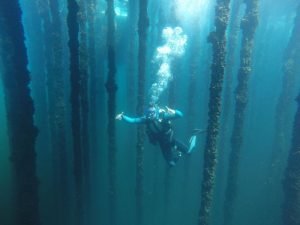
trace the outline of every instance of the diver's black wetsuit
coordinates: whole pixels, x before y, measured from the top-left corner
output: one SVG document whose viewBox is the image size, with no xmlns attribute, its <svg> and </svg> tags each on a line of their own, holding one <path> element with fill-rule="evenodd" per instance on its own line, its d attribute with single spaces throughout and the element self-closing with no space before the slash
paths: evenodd
<svg viewBox="0 0 300 225">
<path fill-rule="evenodd" d="M 174 114 L 170 114 L 164 111 L 160 113 L 158 118 L 154 119 L 150 119 L 145 116 L 137 118 L 133 118 L 123 115 L 123 119 L 127 122 L 131 123 L 144 124 L 146 125 L 146 131 L 148 136 L 151 143 L 155 145 L 159 145 L 166 161 L 171 165 L 175 165 L 177 161 L 180 157 L 182 153 L 187 153 L 188 149 L 186 145 L 179 141 L 174 138 L 174 132 L 171 126 L 171 120 L 177 118 L 182 117 L 182 113 L 176 109 Z"/>
</svg>

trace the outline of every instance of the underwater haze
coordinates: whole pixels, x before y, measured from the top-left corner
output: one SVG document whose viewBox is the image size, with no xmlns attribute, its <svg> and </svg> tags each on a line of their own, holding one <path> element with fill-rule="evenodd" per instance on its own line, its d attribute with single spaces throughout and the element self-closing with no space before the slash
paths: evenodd
<svg viewBox="0 0 300 225">
<path fill-rule="evenodd" d="M 300 225 L 300 4 L 298 0 L 50 0 L 1 0 L 0 5 L 0 225 L 250 225 Z"/>
</svg>

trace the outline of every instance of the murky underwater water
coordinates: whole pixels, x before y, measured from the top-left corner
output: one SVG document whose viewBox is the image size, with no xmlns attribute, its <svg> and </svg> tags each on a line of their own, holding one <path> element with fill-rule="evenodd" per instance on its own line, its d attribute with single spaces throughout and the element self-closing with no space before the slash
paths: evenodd
<svg viewBox="0 0 300 225">
<path fill-rule="evenodd" d="M 35 109 L 34 122 L 39 131 L 35 144 L 39 200 L 39 215 L 42 225 L 76 224 L 80 225 L 115 224 L 161 225 L 166 224 L 190 225 L 199 224 L 199 213 L 202 202 L 201 195 L 204 167 L 208 159 L 204 159 L 208 132 L 198 134 L 196 147 L 192 154 L 182 156 L 175 167 L 169 167 L 158 145 L 152 145 L 146 135 L 143 141 L 142 158 L 138 158 L 137 131 L 141 126 L 113 119 L 119 113 L 132 117 L 138 117 L 139 99 L 143 101 L 142 112 L 146 112 L 149 103 L 158 105 L 166 111 L 176 109 L 183 113 L 183 117 L 172 121 L 174 137 L 188 145 L 194 128 L 207 130 L 211 116 L 209 109 L 212 69 L 220 61 L 214 62 L 214 49 L 208 38 L 211 32 L 215 30 L 215 1 L 199 0 L 161 0 L 148 1 L 147 10 L 149 21 L 145 36 L 141 35 L 143 15 L 139 14 L 139 4 L 147 1 L 107 1 L 97 0 L 79 1 L 78 27 L 79 61 L 78 94 L 79 109 L 75 107 L 70 95 L 76 89 L 70 78 L 70 67 L 72 63 L 69 43 L 68 10 L 68 1 L 57 0 L 49 2 L 45 0 L 15 1 L 20 3 L 30 78 L 30 87 Z M 293 125 L 297 107 L 295 99 L 299 93 L 300 54 L 299 41 L 300 24 L 295 18 L 300 15 L 298 1 L 275 2 L 270 0 L 260 0 L 258 4 L 258 23 L 250 56 L 252 60 L 247 91 L 248 99 L 245 111 L 241 136 L 242 140 L 237 169 L 237 189 L 233 190 L 234 200 L 231 224 L 281 225 L 285 208 L 281 207 L 287 195 L 282 186 L 292 143 Z M 224 213 L 230 207 L 224 203 L 231 155 L 233 128 L 237 97 L 238 73 L 240 68 L 243 35 L 240 25 L 247 10 L 245 2 L 234 0 L 230 4 L 230 14 L 226 38 L 226 58 L 219 129 L 217 140 L 217 163 L 210 215 L 210 224 L 224 224 Z M 9 146 L 9 122 L 6 115 L 10 99 L 5 97 L 10 88 L 0 81 L 0 199 L 1 225 L 15 225 L 18 214 L 16 200 L 17 184 Z M 6 30 L 0 28 L 0 73 L 3 78 L 7 76 L 6 69 L 10 66 L 3 63 L 11 53 L 3 44 Z M 78 130 L 74 129 L 74 113 L 78 109 Z M 114 4 L 115 13 L 112 18 L 107 3 Z M 116 86 L 109 86 L 109 77 L 112 73 Z M 82 153 L 74 153 L 77 146 L 73 143 L 80 143 Z M 3 9 L 0 13 L 1 21 L 7 21 Z M 74 131 L 80 131 L 79 139 L 74 138 Z M 143 68 L 139 65 L 144 56 L 145 64 Z M 140 224 L 138 215 L 143 215 Z M 145 52 L 141 51 L 141 46 L 145 46 Z M 4 3 L 1 8 L 10 7 Z M 141 79 L 144 70 L 145 80 Z"/>
</svg>

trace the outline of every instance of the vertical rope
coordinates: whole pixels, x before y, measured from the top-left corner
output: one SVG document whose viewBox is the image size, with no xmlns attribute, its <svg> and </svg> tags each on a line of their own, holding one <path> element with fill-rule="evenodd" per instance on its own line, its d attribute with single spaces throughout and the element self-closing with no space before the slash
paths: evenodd
<svg viewBox="0 0 300 225">
<path fill-rule="evenodd" d="M 114 20 L 115 16 L 114 7 L 114 0 L 107 0 L 107 26 L 108 30 L 107 35 L 107 40 L 108 62 L 108 74 L 106 84 L 105 84 L 108 95 L 107 107 L 108 119 L 107 131 L 108 137 L 108 148 L 109 166 L 108 170 L 109 176 L 109 210 L 110 224 L 115 225 L 116 223 L 115 217 L 116 211 L 116 181 L 115 183 L 116 175 L 116 154 L 115 127 L 116 102 L 116 96 L 117 86 L 115 81 L 116 71 L 115 55 L 114 42 L 115 29 Z"/>
<path fill-rule="evenodd" d="M 202 185 L 201 196 L 201 205 L 199 215 L 199 225 L 208 225 L 212 205 L 213 191 L 215 180 L 216 163 L 217 153 L 217 139 L 219 132 L 219 124 L 221 109 L 221 97 L 224 73 L 226 50 L 225 52 L 226 44 L 226 39 L 225 34 L 228 22 L 229 14 L 229 6 L 230 0 L 218 0 L 215 10 L 215 21 L 216 31 L 210 33 L 208 40 L 212 44 L 213 54 L 213 62 L 211 68 L 211 74 L 210 95 L 208 109 L 209 107 L 208 118 L 209 116 L 208 122 L 207 133 L 204 156 L 204 165 Z"/>
<path fill-rule="evenodd" d="M 227 183 L 224 206 L 224 224 L 231 224 L 233 211 L 234 203 L 237 193 L 237 187 L 238 171 L 240 155 L 242 145 L 243 137 L 243 127 L 245 115 L 245 111 L 248 100 L 248 83 L 250 75 L 252 68 L 252 56 L 254 41 L 254 37 L 255 33 L 258 23 L 258 0 L 247 0 L 245 1 L 247 8 L 244 17 L 241 24 L 241 28 L 243 33 L 241 53 L 240 54 L 240 68 L 238 74 L 238 84 L 235 91 L 235 110 L 234 119 L 233 130 L 231 138 L 231 151 L 230 156 Z"/>
<path fill-rule="evenodd" d="M 226 66 L 225 75 L 226 79 L 224 87 L 224 96 L 223 119 L 223 125 L 225 129 L 224 133 L 225 133 L 229 130 L 227 129 L 228 125 L 229 115 L 232 104 L 231 100 L 232 98 L 232 81 L 234 70 L 233 70 L 236 63 L 235 61 L 236 57 L 235 58 L 238 47 L 238 37 L 240 29 L 240 24 L 241 18 L 239 17 L 239 13 L 242 1 L 243 0 L 234 0 L 233 3 L 231 12 L 231 16 L 229 24 L 228 48 L 228 53 L 226 59 Z"/>
<path fill-rule="evenodd" d="M 67 173 L 67 156 L 66 147 L 65 106 L 65 95 L 64 93 L 65 89 L 63 73 L 63 58 L 62 27 L 59 9 L 59 4 L 57 0 L 49 1 L 50 15 L 45 15 L 45 28 L 49 28 L 45 32 L 46 46 L 47 50 L 45 52 L 47 60 L 47 76 L 49 87 L 48 85 L 49 107 L 49 123 L 51 126 L 51 136 L 53 160 L 53 176 L 55 188 L 57 195 L 55 199 L 55 208 L 57 211 L 57 220 L 58 224 L 63 224 L 67 223 L 67 218 L 68 216 L 66 204 L 69 200 L 69 195 Z"/>
<path fill-rule="evenodd" d="M 83 184 L 85 199 L 84 203 L 86 222 L 88 224 L 91 222 L 87 220 L 89 220 L 91 211 L 89 207 L 90 205 L 91 195 L 90 197 L 91 189 L 90 164 L 90 157 L 89 126 L 89 104 L 88 93 L 89 69 L 88 45 L 87 28 L 87 3 L 83 0 L 79 0 L 79 7 L 80 9 L 78 14 L 79 30 L 79 41 L 80 39 L 79 56 L 80 77 L 81 83 L 80 97 L 81 111 L 81 121 L 82 131 L 81 135 L 82 149 L 83 177 Z"/>
<path fill-rule="evenodd" d="M 145 98 L 145 87 L 146 65 L 146 56 L 147 34 L 147 30 L 149 25 L 149 21 L 147 11 L 148 0 L 139 0 L 139 10 L 138 29 L 139 39 L 138 62 L 138 81 L 137 106 L 136 110 L 138 115 L 142 115 L 143 113 Z M 137 224 L 143 224 L 143 206 L 142 202 L 143 192 L 143 172 L 144 174 L 143 163 L 144 139 L 145 135 L 144 131 L 144 127 L 140 126 L 137 129 L 137 142 L 136 149 L 137 153 L 136 158 L 136 208 Z"/>
<path fill-rule="evenodd" d="M 223 185 L 225 178 L 224 173 L 225 167 L 224 169 L 225 163 L 224 164 L 226 152 L 225 149 L 227 149 L 227 142 L 228 134 L 230 130 L 229 120 L 230 118 L 230 114 L 232 106 L 233 78 L 234 69 L 236 64 L 236 54 L 238 47 L 238 39 L 240 28 L 240 24 L 241 18 L 239 15 L 242 0 L 234 0 L 232 3 L 232 7 L 229 25 L 228 46 L 228 52 L 226 58 L 225 80 L 224 85 L 223 107 L 221 129 L 220 140 L 219 145 L 221 150 L 219 158 L 219 169 L 221 182 Z"/>
<path fill-rule="evenodd" d="M 45 73 L 45 82 L 43 85 L 43 89 L 45 89 L 46 95 L 47 112 L 45 114 L 49 124 L 49 144 L 47 143 L 45 144 L 49 145 L 50 150 L 49 155 L 45 155 L 45 149 L 43 149 L 43 154 L 47 157 L 51 158 L 51 180 L 50 182 L 52 186 L 51 187 L 54 191 L 52 194 L 52 201 L 47 201 L 49 207 L 53 207 L 53 212 L 58 216 L 51 219 L 53 222 L 59 225 L 61 220 L 62 210 L 60 210 L 61 203 L 60 200 L 61 200 L 59 189 L 59 176 L 60 178 L 58 163 L 57 140 L 57 133 L 55 124 L 55 104 L 55 80 L 56 74 L 53 73 L 54 64 L 53 49 L 54 42 L 53 35 L 55 27 L 52 25 L 50 17 L 51 12 L 50 11 L 49 2 L 47 1 L 37 0 L 36 3 L 37 4 L 39 17 L 41 18 L 42 29 L 43 49 L 43 53 L 45 61 L 45 67 L 43 68 Z M 35 100 L 39 103 L 38 99 Z M 44 85 L 45 85 L 46 83 L 46 89 Z M 53 7 L 50 8 L 53 10 Z M 60 37 L 59 35 L 56 37 Z M 44 129 L 46 130 L 46 126 Z"/>
<path fill-rule="evenodd" d="M 88 27 L 87 31 L 88 35 L 88 52 L 89 58 L 88 56 L 89 76 L 89 112 L 90 140 L 90 162 L 91 166 L 90 177 L 94 177 L 97 172 L 97 168 L 99 152 L 98 143 L 99 145 L 99 135 L 100 137 L 98 130 L 98 124 L 100 116 L 97 111 L 97 105 L 99 105 L 97 95 L 99 83 L 98 82 L 96 67 L 96 37 L 95 39 L 96 33 L 96 12 L 97 4 L 96 0 L 87 0 L 87 11 Z M 91 188 L 93 189 L 94 183 Z M 93 182 L 93 180 L 90 181 Z"/>
<path fill-rule="evenodd" d="M 300 198 L 299 200 L 300 192 L 300 93 L 296 99 L 298 106 L 298 108 L 294 119 L 293 136 L 286 169 L 285 172 L 285 177 L 283 181 L 284 200 L 282 209 L 283 211 L 283 224 L 288 225 L 300 225 L 300 216 L 299 212 L 300 208 Z M 300 46 L 299 42 L 300 20 L 300 4 L 297 9 L 297 13 L 295 21 L 294 30 L 291 37 L 290 45 L 291 51 L 290 53 L 295 53 L 290 55 L 290 63 L 292 63 L 289 68 L 286 68 L 286 76 L 290 76 L 299 75 L 299 71 L 296 71 L 296 66 L 299 66 L 300 62 Z"/>
<path fill-rule="evenodd" d="M 285 151 L 286 147 L 285 143 L 288 138 L 288 131 L 290 123 L 290 113 L 289 109 L 293 101 L 294 96 L 297 83 L 297 76 L 299 76 L 295 70 L 297 66 L 297 61 L 300 57 L 300 15 L 299 10 L 300 6 L 299 4 L 297 15 L 295 19 L 294 28 L 284 55 L 282 70 L 283 72 L 282 89 L 276 106 L 275 123 L 273 146 L 272 156 L 270 164 L 270 174 L 269 179 L 273 179 L 277 176 L 277 172 L 283 169 L 280 165 L 281 160 Z M 274 180 L 270 180 L 271 182 Z"/>
<path fill-rule="evenodd" d="M 126 79 L 127 83 L 127 91 L 128 107 L 129 111 L 134 111 L 135 104 L 135 100 L 132 96 L 136 95 L 135 94 L 136 86 L 135 84 L 136 80 L 137 60 L 136 54 L 137 46 L 136 42 L 137 42 L 136 28 L 137 16 L 137 1 L 133 0 L 129 0 L 128 16 L 129 16 L 128 20 L 129 38 L 128 53 L 129 55 L 127 65 L 128 63 L 128 78 Z"/>
<path fill-rule="evenodd" d="M 76 218 L 75 220 L 77 225 L 83 225 L 83 181 L 82 158 L 81 134 L 80 103 L 80 85 L 81 81 L 79 65 L 79 27 L 78 20 L 77 16 L 79 11 L 79 7 L 76 0 L 68 0 L 68 12 L 67 21 L 68 27 L 69 37 L 70 63 L 70 71 L 71 93 L 71 110 L 72 116 L 71 121 L 73 141 L 74 168 L 75 183 L 76 195 Z"/>
<path fill-rule="evenodd" d="M 13 167 L 14 192 L 15 224 L 30 225 L 40 225 L 38 189 L 38 181 L 36 173 L 36 160 L 35 143 L 38 132 L 33 122 L 34 108 L 29 88 L 30 76 L 28 69 L 28 61 L 26 49 L 24 41 L 24 30 L 22 24 L 22 14 L 18 0 L 3 0 L 0 5 L 0 22 L 1 28 L 0 37 L 2 46 L 0 47 L 5 55 L 2 60 L 4 66 L 2 73 L 3 84 L 5 88 L 5 96 L 9 138 L 11 155 L 10 159 Z"/>
</svg>

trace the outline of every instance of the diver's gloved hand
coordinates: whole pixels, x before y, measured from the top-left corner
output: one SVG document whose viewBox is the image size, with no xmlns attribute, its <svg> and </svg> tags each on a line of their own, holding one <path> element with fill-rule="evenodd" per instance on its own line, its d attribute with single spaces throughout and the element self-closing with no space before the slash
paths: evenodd
<svg viewBox="0 0 300 225">
<path fill-rule="evenodd" d="M 168 106 L 165 106 L 167 113 L 171 115 L 175 115 L 176 111 L 167 107 Z"/>
<path fill-rule="evenodd" d="M 123 118 L 124 112 L 122 112 L 116 116 L 115 119 L 118 120 L 122 120 Z"/>
</svg>

